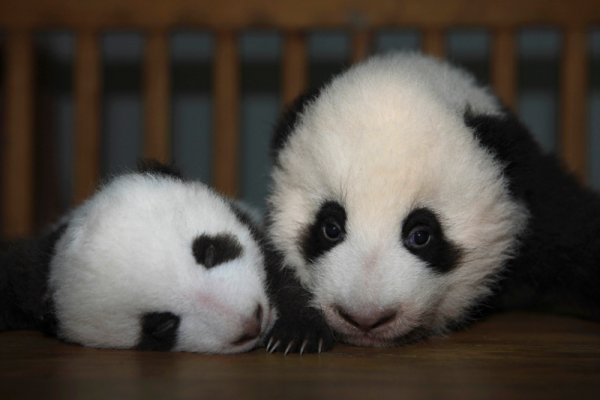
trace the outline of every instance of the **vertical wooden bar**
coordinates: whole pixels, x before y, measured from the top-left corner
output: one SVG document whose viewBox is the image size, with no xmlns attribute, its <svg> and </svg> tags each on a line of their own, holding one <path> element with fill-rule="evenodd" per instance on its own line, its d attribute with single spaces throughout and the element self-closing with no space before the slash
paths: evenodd
<svg viewBox="0 0 600 400">
<path fill-rule="evenodd" d="M 164 31 L 153 31 L 147 37 L 144 63 L 145 91 L 145 132 L 143 153 L 145 158 L 152 158 L 167 164 L 171 160 L 170 117 L 169 100 L 170 94 L 170 76 L 168 34 Z"/>
<path fill-rule="evenodd" d="M 77 33 L 74 78 L 75 107 L 74 142 L 74 202 L 79 203 L 90 195 L 94 190 L 99 180 L 100 172 L 101 108 L 101 64 L 99 44 L 99 36 L 94 32 L 85 31 Z"/>
<path fill-rule="evenodd" d="M 491 55 L 491 73 L 493 86 L 503 103 L 514 110 L 517 105 L 517 56 L 515 40 L 515 35 L 511 29 L 501 29 L 493 32 Z"/>
<path fill-rule="evenodd" d="M 426 28 L 423 33 L 422 46 L 422 50 L 432 56 L 439 58 L 444 58 L 445 56 L 446 47 L 444 30 L 437 28 Z"/>
<path fill-rule="evenodd" d="M 33 132 L 34 110 L 33 96 L 34 60 L 32 37 L 31 32 L 11 32 L 7 35 L 6 44 L 6 73 L 5 78 L 6 92 L 5 127 L 4 138 L 1 151 L 3 152 L 2 183 L 3 208 L 2 213 L 2 235 L 7 238 L 16 238 L 31 234 L 33 227 L 33 189 L 34 169 Z"/>
<path fill-rule="evenodd" d="M 288 105 L 297 97 L 306 90 L 308 78 L 308 55 L 305 34 L 298 32 L 290 32 L 285 34 L 282 62 L 282 97 L 284 105 Z"/>
<path fill-rule="evenodd" d="M 365 30 L 361 30 L 354 33 L 353 37 L 352 50 L 351 61 L 354 63 L 358 62 L 366 58 L 369 54 L 372 42 L 372 35 L 370 31 Z"/>
<path fill-rule="evenodd" d="M 582 27 L 572 27 L 565 31 L 561 73 L 561 125 L 560 137 L 561 155 L 568 168 L 572 171 L 584 182 L 587 177 L 587 142 L 586 127 L 587 105 L 587 66 L 586 51 L 587 39 L 586 30 Z"/>
<path fill-rule="evenodd" d="M 238 195 L 238 184 L 239 124 L 239 101 L 240 83 L 238 45 L 236 32 L 228 31 L 217 32 L 217 38 L 214 65 L 214 114 L 215 128 L 213 142 L 214 149 L 213 154 L 214 186 L 219 192 L 232 197 Z"/>
</svg>

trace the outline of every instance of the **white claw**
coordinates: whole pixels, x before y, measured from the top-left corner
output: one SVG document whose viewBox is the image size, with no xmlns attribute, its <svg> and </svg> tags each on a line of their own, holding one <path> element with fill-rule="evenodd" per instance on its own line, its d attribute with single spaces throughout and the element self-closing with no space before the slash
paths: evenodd
<svg viewBox="0 0 600 400">
<path fill-rule="evenodd" d="M 302 355 L 308 342 L 308 339 L 304 339 L 304 341 L 302 343 L 300 350 L 300 355 Z"/>
<path fill-rule="evenodd" d="M 319 339 L 318 348 L 318 353 L 320 354 L 322 351 L 323 343 L 323 339 L 321 339 L 323 338 Z"/>
<path fill-rule="evenodd" d="M 278 339 L 270 350 L 269 353 L 273 353 L 279 346 L 280 345 L 280 341 Z"/>
<path fill-rule="evenodd" d="M 285 355 L 286 357 L 289 352 L 294 343 L 294 341 L 291 341 L 287 346 L 284 353 L 284 357 Z"/>
<path fill-rule="evenodd" d="M 269 349 L 273 341 L 273 337 L 271 337 L 268 342 L 266 346 L 266 352 L 269 352 Z"/>
</svg>

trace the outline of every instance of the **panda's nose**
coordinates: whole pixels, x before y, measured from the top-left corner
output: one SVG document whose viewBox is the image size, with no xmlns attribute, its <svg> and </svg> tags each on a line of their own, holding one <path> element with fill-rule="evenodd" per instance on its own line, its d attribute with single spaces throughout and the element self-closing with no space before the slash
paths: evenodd
<svg viewBox="0 0 600 400">
<path fill-rule="evenodd" d="M 262 321 L 263 311 L 262 307 L 259 303 L 256 308 L 252 316 L 242 324 L 242 332 L 238 338 L 231 343 L 234 345 L 241 345 L 256 339 L 260 336 L 261 332 Z"/>
<path fill-rule="evenodd" d="M 397 318 L 397 311 L 389 309 L 387 310 L 379 310 L 368 313 L 351 313 L 339 306 L 335 306 L 335 309 L 338 314 L 344 321 L 365 333 L 392 323 Z"/>
</svg>

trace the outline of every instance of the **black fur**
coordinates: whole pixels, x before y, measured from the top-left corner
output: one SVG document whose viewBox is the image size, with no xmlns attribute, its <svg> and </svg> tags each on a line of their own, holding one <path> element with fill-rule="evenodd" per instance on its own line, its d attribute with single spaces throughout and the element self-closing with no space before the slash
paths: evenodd
<svg viewBox="0 0 600 400">
<path fill-rule="evenodd" d="M 459 262 L 462 251 L 459 246 L 453 243 L 445 237 L 442 227 L 437 216 L 430 210 L 426 208 L 419 208 L 414 210 L 405 218 L 402 228 L 402 238 L 406 248 L 411 252 L 427 263 L 430 268 L 439 273 L 445 273 L 454 269 Z M 421 248 L 412 248 L 406 244 L 409 233 L 415 228 L 420 226 L 426 227 L 430 233 L 430 239 L 428 244 Z"/>
<path fill-rule="evenodd" d="M 581 186 L 572 175 L 565 171 L 554 156 L 543 153 L 528 131 L 512 113 L 506 113 L 505 117 L 479 116 L 466 112 L 465 123 L 472 128 L 478 140 L 504 167 L 504 174 L 508 178 L 510 190 L 515 200 L 522 202 L 529 209 L 530 217 L 526 231 L 522 236 L 520 246 L 515 257 L 507 263 L 503 281 L 498 288 L 493 306 L 504 308 L 533 308 L 565 313 L 596 320 L 600 318 L 600 197 L 590 190 Z"/>
<path fill-rule="evenodd" d="M 296 98 L 281 116 L 276 125 L 271 143 L 271 153 L 272 159 L 276 161 L 278 153 L 285 145 L 297 124 L 299 118 L 306 108 L 308 104 L 317 98 L 321 89 L 319 88 L 307 92 Z"/>
<path fill-rule="evenodd" d="M 283 257 L 274 248 L 272 244 L 266 244 L 268 288 L 270 300 L 278 309 L 279 317 L 274 326 L 265 338 L 265 342 L 272 345 L 267 350 L 282 352 L 300 352 L 303 342 L 307 341 L 303 351 L 309 353 L 332 349 L 334 342 L 333 334 L 320 311 L 310 306 L 312 294 L 301 285 L 292 270 L 283 267 Z M 317 98 L 322 89 L 318 88 L 310 91 L 298 97 L 281 116 L 275 128 L 271 143 L 271 157 L 276 165 L 279 152 L 284 148 L 307 105 Z M 305 258 L 314 259 L 323 251 L 318 243 L 312 243 L 309 230 L 314 229 L 321 229 L 317 223 L 308 228 L 302 248 Z"/>
<path fill-rule="evenodd" d="M 9 250 L 14 244 L 13 242 L 7 241 L 0 241 L 0 254 L 3 254 Z"/>
<path fill-rule="evenodd" d="M 3 252 L 0 256 L 0 331 L 9 330 L 35 329 L 44 331 L 49 334 L 56 334 L 56 324 L 51 295 L 48 291 L 48 280 L 50 263 L 54 254 L 55 245 L 66 229 L 66 225 L 63 225 L 38 238 L 18 241 L 4 247 Z"/>
<path fill-rule="evenodd" d="M 292 353 L 301 351 L 301 346 L 305 343 L 303 353 L 313 353 L 319 351 L 326 351 L 332 348 L 334 343 L 333 334 L 320 311 L 309 305 L 313 295 L 300 284 L 293 271 L 287 268 L 282 268 L 283 262 L 282 256 L 270 246 L 267 246 L 266 252 L 267 256 L 267 275 L 268 293 L 270 300 L 277 308 L 279 316 L 272 329 L 265 337 L 265 343 L 270 345 L 267 350 L 282 352 L 288 351 Z"/>
<path fill-rule="evenodd" d="M 309 306 L 311 295 L 299 282 L 292 271 L 282 268 L 282 257 L 266 239 L 262 231 L 248 214 L 233 202 L 231 207 L 240 222 L 248 227 L 254 239 L 260 244 L 264 254 L 267 274 L 267 294 L 269 298 L 269 302 L 277 307 L 279 318 L 265 337 L 265 344 L 271 342 L 270 351 L 285 352 L 291 342 L 289 352 L 299 352 L 304 340 L 306 340 L 305 353 L 317 352 L 320 345 L 323 352 L 332 348 L 334 342 L 332 334 L 320 311 Z M 279 345 L 274 347 L 278 341 Z"/>
<path fill-rule="evenodd" d="M 344 208 L 339 203 L 332 201 L 328 201 L 322 205 L 316 215 L 313 223 L 306 228 L 302 238 L 302 251 L 305 258 L 308 262 L 313 262 L 322 255 L 342 242 L 345 234 L 346 213 Z M 334 242 L 327 239 L 323 233 L 323 226 L 328 220 L 332 220 L 336 222 L 342 230 L 342 239 Z"/>
<path fill-rule="evenodd" d="M 235 203 L 231 203 L 231 207 L 240 222 L 247 226 L 253 237 L 260 245 L 265 258 L 267 277 L 267 294 L 269 298 L 269 302 L 277 307 L 279 317 L 273 327 L 264 338 L 265 344 L 271 342 L 272 351 L 284 352 L 291 342 L 290 352 L 299 352 L 303 341 L 307 340 L 304 352 L 309 353 L 319 351 L 319 342 L 322 341 L 322 351 L 329 350 L 333 345 L 333 336 L 323 317 L 319 311 L 308 306 L 312 295 L 302 287 L 292 271 L 282 268 L 282 257 L 267 240 L 263 234 L 263 230 L 259 228 L 250 216 Z M 279 345 L 274 347 L 278 341 Z"/>
<path fill-rule="evenodd" d="M 137 348 L 141 350 L 166 351 L 172 350 L 177 341 L 177 334 L 180 323 L 180 317 L 170 312 L 151 312 L 143 315 L 140 322 L 141 326 L 141 333 Z"/>
<path fill-rule="evenodd" d="M 231 235 L 225 234 L 214 235 L 214 236 L 203 234 L 194 239 L 192 246 L 192 251 L 197 262 L 203 265 L 208 269 L 215 267 L 226 262 L 234 260 L 242 255 L 243 250 L 237 239 Z"/>
<path fill-rule="evenodd" d="M 240 223 L 248 228 L 252 237 L 255 241 L 259 243 L 263 243 L 264 237 L 262 230 L 248 213 L 236 204 L 230 201 L 230 207 L 233 212 Z"/>
</svg>

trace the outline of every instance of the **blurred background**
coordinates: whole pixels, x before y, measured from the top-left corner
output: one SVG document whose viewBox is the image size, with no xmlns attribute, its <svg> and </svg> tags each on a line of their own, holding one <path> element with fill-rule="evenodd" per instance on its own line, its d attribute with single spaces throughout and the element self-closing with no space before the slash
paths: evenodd
<svg viewBox="0 0 600 400">
<path fill-rule="evenodd" d="M 253 31 L 241 34 L 241 122 L 242 148 L 240 197 L 250 204 L 262 208 L 267 190 L 269 167 L 268 147 L 272 129 L 281 107 L 281 37 L 277 32 Z M 173 159 L 186 175 L 210 184 L 212 175 L 212 107 L 211 96 L 213 37 L 208 33 L 186 31 L 174 33 L 170 38 L 171 48 L 172 115 Z M 104 138 L 101 159 L 101 171 L 104 176 L 135 167 L 136 160 L 141 156 L 143 134 L 142 63 L 144 37 L 134 32 L 106 32 L 102 39 L 102 55 L 104 72 L 102 129 Z M 546 149 L 554 151 L 557 145 L 559 55 L 561 51 L 561 34 L 551 29 L 525 29 L 519 35 L 519 74 L 518 113 Z M 63 208 L 71 200 L 73 108 L 71 73 L 74 55 L 73 35 L 65 32 L 44 32 L 37 36 L 37 50 L 43 55 L 40 59 L 38 90 L 42 93 L 48 109 L 44 113 L 45 122 L 40 127 L 46 135 L 55 135 L 57 156 L 60 161 L 59 198 Z M 349 66 L 350 37 L 342 31 L 311 32 L 309 39 L 309 86 L 318 86 Z M 448 58 L 472 71 L 481 83 L 489 85 L 489 36 L 484 30 L 464 29 L 450 32 L 448 38 Z M 600 155 L 600 29 L 589 34 L 590 55 L 589 131 L 591 155 Z M 421 49 L 420 33 L 408 30 L 389 30 L 376 35 L 374 53 Z M 590 182 L 600 189 L 600 157 L 591 157 Z"/>
<path fill-rule="evenodd" d="M 76 54 L 76 36 L 71 30 L 43 29 L 34 33 L 34 80 L 36 157 L 45 161 L 36 163 L 36 208 L 34 226 L 42 226 L 70 207 L 74 194 L 74 66 Z M 269 181 L 270 162 L 268 151 L 272 129 L 282 108 L 282 57 L 284 37 L 281 32 L 271 29 L 247 29 L 237 33 L 239 60 L 239 127 L 238 196 L 251 205 L 264 210 Z M 215 34 L 209 30 L 171 29 L 168 34 L 170 97 L 169 107 L 170 157 L 185 175 L 212 184 L 215 152 L 213 145 L 214 117 L 213 86 L 214 74 Z M 144 86 L 143 60 L 146 38 L 140 30 L 106 29 L 99 34 L 101 67 L 101 140 L 99 173 L 103 179 L 135 167 L 136 161 L 143 155 L 144 127 Z M 532 26 L 516 30 L 516 47 L 518 72 L 516 110 L 546 150 L 559 152 L 560 73 L 563 36 L 558 27 Z M 318 87 L 352 63 L 352 32 L 344 29 L 315 29 L 305 33 L 308 57 L 307 86 Z M 588 162 L 587 179 L 592 186 L 600 189 L 600 25 L 586 29 L 587 69 L 586 121 Z M 491 84 L 490 70 L 491 32 L 484 28 L 448 28 L 444 39 L 446 57 L 474 73 L 481 84 Z M 424 45 L 421 30 L 398 26 L 373 30 L 369 54 L 396 51 L 417 51 Z M 6 81 L 0 82 L 0 100 L 5 103 Z M 4 47 L 6 37 L 0 25 L 0 47 Z M 0 56 L 0 75 L 4 76 L 4 56 Z"/>
</svg>

